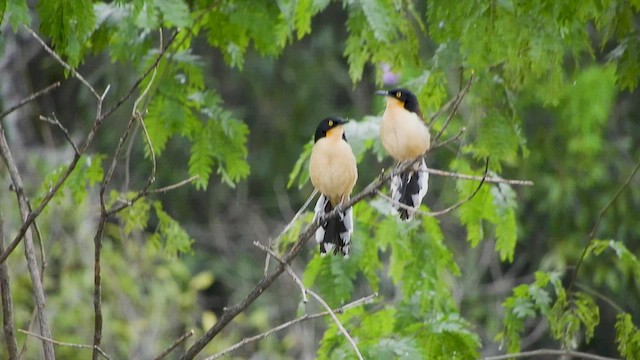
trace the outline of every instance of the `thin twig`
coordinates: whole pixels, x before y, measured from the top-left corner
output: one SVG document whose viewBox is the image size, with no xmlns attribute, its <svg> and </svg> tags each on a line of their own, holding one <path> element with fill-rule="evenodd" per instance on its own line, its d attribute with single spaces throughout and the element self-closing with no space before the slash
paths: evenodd
<svg viewBox="0 0 640 360">
<path fill-rule="evenodd" d="M 194 181 L 199 178 L 199 175 L 196 175 L 189 178 L 168 186 L 156 189 L 150 189 L 146 192 L 149 194 L 161 193 L 165 193 L 168 191 L 170 191 L 188 184 Z"/>
<path fill-rule="evenodd" d="M 307 290 L 299 277 L 292 270 L 290 265 L 285 263 L 285 269 L 290 275 L 294 281 L 300 289 L 303 298 L 303 302 L 308 303 Z M 253 245 L 261 249 L 270 255 L 279 260 L 279 256 L 272 250 L 258 242 L 254 240 Z"/>
<path fill-rule="evenodd" d="M 582 253 L 579 259 L 572 276 L 571 282 L 567 288 L 567 292 L 571 292 L 572 288 L 576 281 L 578 273 L 586 254 L 589 247 L 599 227 L 601 221 L 603 217 L 606 212 L 613 204 L 621 194 L 628 186 L 635 175 L 640 168 L 640 160 L 639 160 L 630 174 L 623 184 L 619 188 L 609 202 L 600 210 L 597 218 L 590 232 L 586 238 Z"/>
<path fill-rule="evenodd" d="M 362 354 L 360 352 L 356 344 L 335 314 L 326 302 L 316 293 L 309 289 L 306 291 L 319 302 L 323 305 L 338 327 L 343 334 L 347 339 L 353 348 L 357 355 L 358 359 L 363 360 Z"/>
<path fill-rule="evenodd" d="M 172 344 L 167 348 L 160 353 L 159 355 L 154 358 L 154 360 L 161 360 L 167 356 L 172 351 L 181 344 L 194 334 L 194 330 L 192 328 L 191 330 L 184 334 L 179 338 Z"/>
<path fill-rule="evenodd" d="M 585 285 L 578 282 L 576 282 L 575 286 L 585 292 L 600 299 L 605 302 L 615 310 L 619 313 L 625 313 L 625 310 L 613 300 L 605 295 Z"/>
<path fill-rule="evenodd" d="M 48 117 L 40 115 L 39 118 L 41 120 L 56 126 L 62 131 L 67 141 L 72 147 L 73 148 L 76 155 L 80 153 L 77 147 L 73 141 L 70 137 L 68 130 L 62 125 L 55 115 L 56 114 L 52 114 L 52 117 Z"/>
<path fill-rule="evenodd" d="M 483 360 L 507 360 L 512 359 L 532 357 L 543 356 L 562 356 L 577 357 L 581 359 L 598 360 L 617 360 L 619 359 L 596 355 L 588 353 L 570 350 L 544 349 L 538 349 L 536 350 L 523 352 L 503 355 L 493 356 L 484 357 Z"/>
<path fill-rule="evenodd" d="M 25 232 L 25 239 L 24 244 L 26 261 L 28 270 L 32 284 L 34 301 L 37 309 L 39 329 L 42 334 L 46 337 L 51 338 L 51 334 L 46 311 L 45 294 L 42 283 L 33 241 L 33 234 L 29 227 Z M 30 212 L 29 202 L 24 190 L 23 182 L 7 142 L 4 129 L 0 121 L 0 155 L 4 160 L 14 186 L 18 204 L 18 208 L 22 221 L 26 222 Z M 42 343 L 46 360 L 51 360 L 55 359 L 55 353 L 53 347 L 50 343 L 43 341 Z"/>
<path fill-rule="evenodd" d="M 483 181 L 489 183 L 501 183 L 513 185 L 530 186 L 534 185 L 533 181 L 527 180 L 505 179 L 497 177 L 488 177 L 469 175 L 429 168 L 427 168 L 424 172 L 447 177 L 452 177 L 466 180 L 470 180 Z"/>
<path fill-rule="evenodd" d="M 451 110 L 442 128 L 437 134 L 433 140 L 434 144 L 438 141 L 448 126 L 452 119 L 454 115 L 455 115 L 460 104 L 468 92 L 470 88 L 474 78 L 474 72 L 471 72 L 469 79 L 465 87 L 457 94 Z"/>
<path fill-rule="evenodd" d="M 40 43 L 42 47 L 68 71 L 70 72 L 90 90 L 97 99 L 100 99 L 101 97 L 89 82 L 72 67 L 66 62 L 53 50 L 30 28 L 24 24 L 24 28 Z"/>
<path fill-rule="evenodd" d="M 247 344 L 263 339 L 276 332 L 285 329 L 303 321 L 310 320 L 326 316 L 330 314 L 329 311 L 325 311 L 312 314 L 307 314 L 279 325 L 262 333 L 248 338 L 244 338 L 243 340 L 220 352 L 206 358 L 205 360 L 215 360 Z M 333 309 L 333 313 L 340 314 L 349 309 L 371 303 L 378 294 L 375 293 L 347 304 L 339 308 Z"/>
<path fill-rule="evenodd" d="M 87 349 L 95 349 L 105 358 L 111 360 L 110 356 L 105 353 L 100 347 L 95 347 L 91 345 L 71 343 L 58 341 L 50 338 L 47 338 L 35 333 L 21 329 L 18 329 L 18 331 L 27 335 L 32 336 L 37 338 L 55 345 L 69 347 Z"/>
<path fill-rule="evenodd" d="M 43 95 L 60 86 L 60 82 L 56 82 L 32 94 L 26 98 L 22 100 L 16 104 L 10 107 L 1 113 L 0 114 L 0 119 L 4 119 L 5 117 L 21 107 Z"/>
<path fill-rule="evenodd" d="M 278 236 L 274 239 L 270 239 L 269 249 L 273 249 L 276 246 L 284 234 L 287 233 L 296 221 L 306 210 L 306 209 L 319 191 L 315 189 L 291 220 L 285 227 Z M 265 277 L 267 275 L 270 262 L 270 256 L 271 255 L 267 254 L 265 260 L 264 273 Z"/>
<path fill-rule="evenodd" d="M 441 142 L 435 143 L 434 145 L 430 146 L 429 151 L 432 151 L 440 147 L 442 147 L 446 146 L 455 141 L 459 140 L 466 131 L 466 127 L 464 127 L 460 129 L 460 131 L 455 136 L 445 140 Z"/>
<path fill-rule="evenodd" d="M 6 263 L 0 263 L 0 292 L 2 304 L 3 324 L 4 339 L 7 346 L 8 354 L 10 360 L 17 360 L 19 357 L 13 317 L 13 303 L 10 284 L 10 279 Z M 0 213 L 0 253 L 4 248 L 4 237 L 3 220 Z"/>
</svg>

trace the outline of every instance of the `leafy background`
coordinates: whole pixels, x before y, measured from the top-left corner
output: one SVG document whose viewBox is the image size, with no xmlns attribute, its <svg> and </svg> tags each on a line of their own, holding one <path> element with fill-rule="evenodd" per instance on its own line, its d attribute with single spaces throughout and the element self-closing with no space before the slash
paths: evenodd
<svg viewBox="0 0 640 360">
<path fill-rule="evenodd" d="M 102 348 L 115 358 L 151 358 L 190 328 L 200 335 L 214 323 L 224 307 L 240 300 L 262 276 L 264 254 L 250 244 L 276 237 L 312 191 L 305 172 L 311 136 L 319 119 L 335 113 L 356 120 L 346 130 L 359 161 L 359 190 L 392 163 L 379 145 L 376 127 L 384 104 L 373 96 L 375 89 L 401 85 L 417 92 L 424 114 L 434 113 L 453 97 L 473 72 L 475 81 L 443 138 L 467 129 L 461 141 L 436 151 L 427 159 L 430 167 L 479 175 L 488 156 L 491 174 L 535 181 L 534 188 L 485 184 L 473 199 L 446 216 L 400 223 L 381 198 L 357 204 L 353 254 L 349 260 L 318 256 L 311 244 L 294 263 L 294 270 L 333 307 L 378 291 L 376 303 L 339 315 L 366 358 L 470 358 L 542 348 L 567 348 L 634 360 L 640 353 L 638 259 L 640 179 L 636 177 L 604 215 L 573 287 L 570 281 L 593 224 L 640 158 L 637 81 L 640 73 L 639 2 L 616 0 L 519 2 L 515 1 L 307 0 L 252 1 L 148 0 L 101 2 L 52 0 L 37 2 L 2 0 L 2 109 L 55 81 L 63 81 L 60 88 L 2 121 L 26 182 L 27 194 L 35 201 L 44 194 L 72 154 L 60 133 L 36 116 L 55 114 L 76 139 L 89 131 L 96 104 L 90 94 L 41 49 L 21 26 L 31 26 L 99 90 L 111 85 L 108 103 L 123 95 L 157 55 L 161 31 L 164 42 L 179 28 L 180 32 L 160 65 L 142 109 L 158 162 L 157 183 L 161 187 L 198 174 L 194 185 L 143 199 L 108 222 L 103 252 L 105 330 Z M 60 341 L 91 343 L 93 239 L 99 210 L 97 188 L 130 115 L 131 103 L 111 116 L 61 193 L 38 220 L 48 265 L 44 280 L 53 335 Z M 353 358 L 352 350 L 330 319 L 305 323 L 232 353 L 236 358 Z M 321 309 L 313 304 L 303 305 L 295 285 L 284 277 L 202 352 L 208 355 L 301 314 Z M 139 129 L 130 148 L 128 165 L 117 166 L 110 202 L 129 197 L 144 184 L 151 169 L 150 154 Z M 9 259 L 17 328 L 27 328 L 34 304 L 24 261 L 16 252 Z M 474 182 L 433 176 L 423 209 L 439 210 L 467 197 L 478 185 Z M 2 186 L 0 204 L 7 239 L 12 239 L 20 224 L 6 167 L 0 167 Z M 28 344 L 26 358 L 38 358 L 41 350 L 36 340 L 19 333 L 19 342 Z M 312 216 L 308 212 L 280 242 L 280 249 L 288 245 Z M 59 358 L 76 357 L 82 350 L 58 347 Z M 445 124 L 442 116 L 430 124 L 434 135 Z"/>
</svg>

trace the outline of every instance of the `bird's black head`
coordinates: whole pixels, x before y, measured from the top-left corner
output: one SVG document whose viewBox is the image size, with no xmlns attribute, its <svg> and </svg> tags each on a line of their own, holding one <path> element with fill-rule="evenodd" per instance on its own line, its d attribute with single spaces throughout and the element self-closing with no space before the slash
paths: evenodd
<svg viewBox="0 0 640 360">
<path fill-rule="evenodd" d="M 380 95 L 393 98 L 397 100 L 402 103 L 405 109 L 409 111 L 418 114 L 421 118 L 422 116 L 417 98 L 414 93 L 406 89 L 401 88 L 398 88 L 387 91 L 383 90 L 375 92 L 378 95 Z"/>
<path fill-rule="evenodd" d="M 348 122 L 348 120 L 345 120 L 339 117 L 327 117 L 320 122 L 316 129 L 314 142 L 316 142 L 320 139 L 327 136 L 332 130 Z M 342 138 L 346 141 L 346 137 L 343 132 Z"/>
</svg>

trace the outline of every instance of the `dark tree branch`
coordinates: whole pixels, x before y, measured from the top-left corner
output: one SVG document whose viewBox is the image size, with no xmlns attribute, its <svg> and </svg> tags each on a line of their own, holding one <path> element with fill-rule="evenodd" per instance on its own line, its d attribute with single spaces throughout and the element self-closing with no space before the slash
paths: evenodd
<svg viewBox="0 0 640 360">
<path fill-rule="evenodd" d="M 275 327 L 263 333 L 248 338 L 244 338 L 243 340 L 220 352 L 206 358 L 205 360 L 215 360 L 245 345 L 265 338 L 272 334 L 301 322 L 326 316 L 330 314 L 329 311 L 323 311 L 318 313 L 310 314 L 306 314 L 293 320 L 291 320 Z M 354 307 L 361 306 L 372 302 L 377 295 L 377 293 L 375 293 L 332 310 L 336 314 L 342 314 L 344 311 Z"/>
<path fill-rule="evenodd" d="M 43 95 L 60 86 L 60 82 L 55 82 L 45 88 L 34 93 L 28 97 L 22 100 L 18 103 L 12 106 L 0 114 L 0 120 L 5 118 L 5 117 L 21 107 L 25 105 Z"/>
<path fill-rule="evenodd" d="M 536 350 L 517 353 L 503 355 L 484 357 L 483 360 L 504 360 L 524 358 L 532 357 L 555 356 L 563 356 L 576 357 L 581 359 L 598 360 L 618 360 L 615 358 L 606 357 L 588 353 L 570 350 L 544 349 L 540 349 Z"/>
<path fill-rule="evenodd" d="M 153 359 L 156 360 L 161 360 L 165 358 L 168 354 L 194 334 L 194 330 L 190 330 L 190 331 L 184 334 L 179 338 L 172 344 L 167 348 L 161 352 L 158 356 Z"/>
<path fill-rule="evenodd" d="M 2 302 L 3 318 L 3 328 L 4 336 L 10 360 L 17 360 L 19 357 L 13 317 L 13 304 L 10 285 L 10 279 L 6 263 L 0 263 L 0 293 Z M 0 253 L 4 248 L 4 237 L 3 220 L 0 213 Z"/>
<path fill-rule="evenodd" d="M 51 334 L 46 313 L 45 294 L 42 284 L 33 241 L 32 232 L 29 227 L 25 230 L 24 239 L 25 255 L 33 289 L 33 296 L 36 307 L 40 332 L 44 337 L 51 338 Z M 29 216 L 30 209 L 28 200 L 24 192 L 24 186 L 16 164 L 14 160 L 6 139 L 4 129 L 0 121 L 0 154 L 6 165 L 13 183 L 17 197 L 19 212 L 24 223 Z M 50 360 L 55 359 L 55 354 L 53 346 L 50 342 L 42 341 L 45 359 Z"/>
</svg>

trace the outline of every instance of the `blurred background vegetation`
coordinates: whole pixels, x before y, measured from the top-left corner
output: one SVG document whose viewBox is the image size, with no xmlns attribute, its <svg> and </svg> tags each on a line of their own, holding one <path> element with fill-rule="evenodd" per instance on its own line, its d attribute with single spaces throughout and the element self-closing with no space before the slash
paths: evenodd
<svg viewBox="0 0 640 360">
<path fill-rule="evenodd" d="M 251 173 L 231 186 L 215 170 L 203 188 L 188 186 L 152 197 L 194 240 L 190 251 L 178 254 L 152 238 L 162 213 L 136 208 L 150 215 L 136 227 L 126 229 L 135 213 L 109 220 L 103 253 L 105 328 L 104 349 L 115 358 L 151 358 L 190 328 L 199 335 L 213 324 L 223 308 L 243 298 L 263 275 L 264 254 L 251 244 L 257 240 L 264 243 L 278 235 L 312 192 L 311 184 L 288 186 L 289 175 L 321 119 L 334 114 L 354 119 L 354 148 L 360 146 L 358 192 L 392 162 L 375 150 L 380 148 L 371 129 L 383 109 L 383 102 L 372 95 L 377 88 L 401 85 L 418 92 L 425 115 L 434 112 L 455 95 L 473 70 L 477 78 L 444 138 L 453 136 L 464 126 L 467 130 L 461 141 L 433 153 L 428 162 L 432 168 L 478 173 L 486 156 L 491 156 L 491 171 L 504 177 L 533 180 L 535 187 L 514 188 L 517 241 L 511 262 L 496 250 L 496 229 L 478 217 L 478 240 L 474 241 L 470 225 L 453 213 L 439 219 L 445 242 L 461 274 L 446 278 L 455 305 L 480 338 L 484 357 L 504 351 L 495 337 L 503 328 L 503 302 L 516 285 L 533 282 L 535 271 L 558 272 L 567 284 L 596 218 L 640 159 L 640 94 L 636 89 L 640 72 L 639 3 L 623 1 L 589 1 L 579 5 L 567 0 L 523 5 L 510 1 L 432 1 L 378 1 L 378 27 L 359 29 L 360 1 L 315 2 L 308 36 L 301 25 L 285 40 L 282 50 L 269 48 L 269 37 L 252 34 L 238 56 L 209 33 L 239 30 L 225 23 L 191 38 L 173 61 L 201 68 L 204 86 L 222 99 L 223 107 L 248 126 L 247 158 Z M 0 69 L 2 110 L 57 80 L 62 86 L 2 120 L 14 155 L 18 159 L 29 196 L 36 199 L 47 189 L 47 176 L 73 156 L 57 129 L 37 118 L 54 113 L 78 140 L 91 129 L 96 101 L 17 24 L 24 22 L 58 42 L 55 46 L 98 90 L 110 85 L 110 101 L 125 93 L 151 59 L 158 42 L 157 27 L 176 25 L 159 3 L 149 13 L 158 19 L 129 21 L 127 11 L 144 14 L 154 1 L 93 3 L 96 24 L 74 57 L 39 18 L 47 18 L 41 4 L 26 3 L 31 23 L 19 18 L 18 2 L 9 2 L 2 25 Z M 109 119 L 99 133 L 84 168 L 98 173 L 78 181 L 87 183 L 85 195 L 66 189 L 38 220 L 47 260 L 45 287 L 54 338 L 77 343 L 91 343 L 93 246 L 97 212 L 97 185 L 131 113 L 126 106 Z M 640 323 L 640 282 L 631 269 L 609 253 L 586 258 L 576 286 L 595 297 L 602 317 L 590 344 L 576 338 L 577 348 L 616 358 L 614 325 L 618 311 L 607 302 L 611 300 Z M 300 296 L 293 282 L 283 277 L 205 349 L 207 355 L 294 317 L 299 311 Z M 314 358 L 327 324 L 317 319 L 239 349 L 230 358 L 275 359 Z M 640 249 L 640 177 L 636 177 L 603 217 L 596 238 L 620 241 L 635 255 Z M 158 160 L 157 181 L 160 187 L 189 178 L 190 139 L 170 136 Z M 277 17 L 298 2 L 264 2 L 222 1 L 211 10 L 205 1 L 186 1 L 193 20 L 203 9 L 223 15 L 234 14 Z M 20 248 L 9 259 L 17 328 L 28 329 L 33 307 L 30 283 Z M 152 167 L 139 129 L 131 147 L 130 166 L 117 168 L 114 189 L 133 192 L 144 184 Z M 433 210 L 445 208 L 465 195 L 457 180 L 433 176 L 425 203 Z M 5 240 L 12 239 L 20 224 L 7 170 L 3 165 L 0 169 L 0 213 L 5 223 Z M 524 323 L 521 350 L 558 346 L 544 318 L 531 318 Z M 395 282 L 379 271 L 381 297 L 393 299 Z M 372 292 L 369 282 L 361 276 L 353 277 L 353 298 Z M 316 254 L 311 244 L 292 265 L 300 274 Z M 179 97 L 180 87 L 156 86 L 151 99 Z M 28 347 L 25 358 L 38 358 L 41 345 L 20 333 L 17 339 Z M 59 358 L 76 358 L 79 349 L 58 347 Z M 433 124 L 434 133 L 442 127 L 443 117 Z M 395 6 L 403 10 L 394 15 L 384 11 Z M 360 46 L 371 55 L 360 54 L 352 46 Z"/>
</svg>

